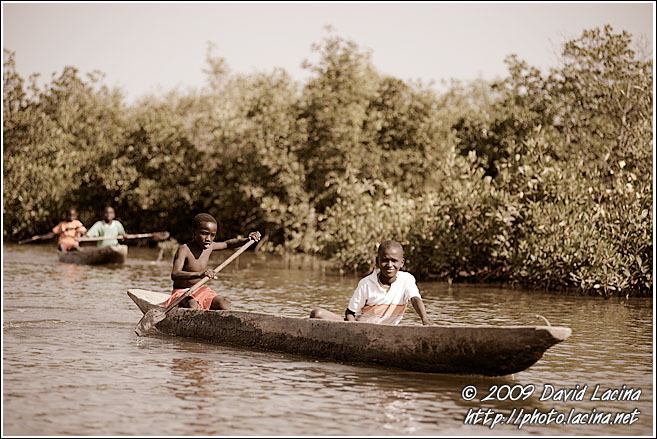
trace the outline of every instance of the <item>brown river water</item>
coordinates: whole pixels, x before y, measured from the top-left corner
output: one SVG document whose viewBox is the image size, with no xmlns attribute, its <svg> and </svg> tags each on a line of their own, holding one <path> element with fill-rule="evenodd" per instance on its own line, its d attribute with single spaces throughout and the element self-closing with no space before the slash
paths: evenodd
<svg viewBox="0 0 657 439">
<path fill-rule="evenodd" d="M 525 371 L 506 377 L 463 376 L 420 373 L 369 365 L 341 363 L 168 336 L 153 331 L 141 339 L 133 331 L 142 314 L 125 293 L 130 287 L 169 292 L 170 260 L 157 262 L 158 250 L 132 247 L 125 265 L 83 266 L 58 263 L 52 244 L 3 245 L 2 299 L 3 303 L 3 435 L 148 436 L 381 436 L 596 435 L 652 435 L 653 429 L 653 300 L 649 299 L 604 299 L 488 286 L 419 282 L 419 287 L 431 320 L 443 325 L 544 325 L 536 314 L 546 317 L 553 326 L 569 326 L 573 332 L 569 339 L 547 350 L 542 359 Z M 341 276 L 316 260 L 247 253 L 225 269 L 210 286 L 231 297 L 234 309 L 301 317 L 318 305 L 342 314 L 359 279 L 352 275 Z M 401 324 L 420 325 L 420 321 L 410 305 Z M 213 268 L 232 253 L 224 250 L 210 260 Z M 464 395 L 476 389 L 476 398 L 467 401 Z M 571 389 L 569 400 L 556 399 Z M 502 418 L 515 420 L 502 425 Z"/>
</svg>

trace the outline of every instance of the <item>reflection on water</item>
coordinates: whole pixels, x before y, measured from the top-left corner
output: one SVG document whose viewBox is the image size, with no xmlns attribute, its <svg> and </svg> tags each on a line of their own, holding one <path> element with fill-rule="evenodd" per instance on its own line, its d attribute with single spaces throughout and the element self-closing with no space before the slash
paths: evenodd
<svg viewBox="0 0 657 439">
<path fill-rule="evenodd" d="M 423 283 L 419 285 L 431 320 L 444 325 L 543 325 L 542 315 L 554 325 L 570 326 L 574 333 L 567 341 L 550 348 L 537 364 L 515 375 L 495 378 L 417 373 L 362 364 L 344 364 L 286 354 L 224 346 L 154 333 L 141 339 L 133 333 L 141 314 L 125 293 L 129 287 L 169 292 L 170 261 L 157 262 L 158 250 L 131 248 L 126 264 L 114 266 L 84 266 L 58 263 L 51 245 L 5 245 L 3 259 L 3 432 L 9 435 L 413 435 L 646 435 L 652 432 L 652 300 L 609 300 L 504 289 L 497 287 Z M 334 274 L 318 261 L 246 253 L 223 271 L 212 287 L 230 296 L 236 309 L 303 317 L 316 305 L 342 313 L 358 279 Z M 514 425 L 464 425 L 468 410 L 481 408 L 509 414 L 514 409 L 569 412 L 641 410 L 639 420 L 631 425 L 526 425 L 520 430 Z M 523 386 L 534 384 L 537 390 L 525 401 L 480 401 L 493 385 Z M 590 401 L 591 391 L 597 383 L 603 388 L 642 388 L 640 401 Z M 583 401 L 540 401 L 540 392 L 547 383 L 559 388 L 590 386 Z M 468 402 L 460 395 L 465 386 L 476 386 L 478 398 Z M 419 325 L 419 319 L 409 307 L 402 324 Z M 217 266 L 231 252 L 220 252 L 210 263 Z"/>
<path fill-rule="evenodd" d="M 84 267 L 74 264 L 58 264 L 56 267 L 60 269 L 61 274 L 58 278 L 63 279 L 64 283 L 71 284 L 77 283 L 83 280 L 86 273 Z"/>
</svg>

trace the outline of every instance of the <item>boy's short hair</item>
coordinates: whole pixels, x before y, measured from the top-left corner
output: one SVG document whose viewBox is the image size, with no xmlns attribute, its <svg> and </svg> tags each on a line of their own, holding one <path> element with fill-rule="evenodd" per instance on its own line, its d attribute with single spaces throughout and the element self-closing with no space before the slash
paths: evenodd
<svg viewBox="0 0 657 439">
<path fill-rule="evenodd" d="M 193 224 L 192 225 L 193 229 L 198 230 L 200 227 L 201 223 L 208 222 L 212 223 L 217 224 L 217 222 L 215 218 L 211 215 L 207 213 L 200 213 L 195 216 L 193 220 Z"/>
<path fill-rule="evenodd" d="M 382 250 L 392 248 L 397 248 L 401 251 L 403 256 L 403 247 L 399 242 L 392 240 L 388 240 L 383 242 L 379 245 L 377 252 L 377 255 L 381 253 Z"/>
</svg>

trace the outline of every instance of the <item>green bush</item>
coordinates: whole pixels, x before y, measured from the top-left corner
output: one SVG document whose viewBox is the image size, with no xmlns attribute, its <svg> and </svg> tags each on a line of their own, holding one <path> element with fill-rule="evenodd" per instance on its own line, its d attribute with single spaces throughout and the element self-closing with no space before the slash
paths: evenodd
<svg viewBox="0 0 657 439">
<path fill-rule="evenodd" d="M 311 77 L 300 85 L 279 69 L 247 75 L 231 73 L 227 62 L 208 51 L 207 86 L 201 89 L 144 97 L 131 107 L 124 104 L 122 94 L 103 85 L 102 74 L 95 72 L 82 79 L 74 67 L 67 67 L 46 86 L 38 88 L 34 77 L 27 82 L 16 73 L 13 53 L 5 52 L 3 101 L 4 205 L 4 239 L 17 240 L 50 230 L 70 205 L 77 207 L 85 224 L 97 220 L 104 205 L 112 203 L 128 231 L 169 230 L 177 241 L 189 240 L 191 217 L 206 210 L 219 220 L 218 239 L 226 239 L 258 229 L 267 236 L 267 249 L 315 254 L 335 260 L 342 268 L 364 272 L 373 266 L 377 243 L 393 238 L 405 245 L 407 267 L 421 279 L 507 282 L 549 289 L 574 288 L 593 295 L 650 295 L 652 290 L 652 196 L 653 62 L 636 58 L 628 33 L 615 34 L 609 26 L 584 32 L 580 38 L 564 43 L 560 66 L 544 73 L 513 56 L 508 57 L 509 76 L 497 82 L 454 83 L 440 96 L 430 86 L 381 74 L 371 63 L 371 52 L 333 34 L 313 46 L 318 60 L 304 63 Z"/>
</svg>

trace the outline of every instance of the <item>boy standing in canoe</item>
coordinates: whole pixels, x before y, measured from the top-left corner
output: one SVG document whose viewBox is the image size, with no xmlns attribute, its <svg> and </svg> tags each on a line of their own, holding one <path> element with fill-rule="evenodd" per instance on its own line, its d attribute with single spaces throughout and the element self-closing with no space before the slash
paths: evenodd
<svg viewBox="0 0 657 439">
<path fill-rule="evenodd" d="M 246 243 L 250 240 L 259 241 L 261 236 L 259 232 L 251 232 L 248 238 L 238 239 L 232 239 L 222 242 L 214 242 L 217 230 L 217 223 L 214 217 L 206 213 L 202 213 L 194 216 L 192 228 L 193 237 L 191 241 L 186 244 L 180 245 L 174 257 L 171 278 L 174 282 L 172 294 L 163 305 L 166 307 L 204 277 L 216 278 L 213 270 L 207 268 L 210 256 L 214 250 L 222 250 L 228 248 L 234 248 Z M 204 284 L 179 304 L 178 306 L 192 308 L 230 310 L 231 306 L 230 299 L 219 295 Z"/>
<path fill-rule="evenodd" d="M 103 220 L 95 222 L 85 235 L 90 237 L 117 236 L 124 235 L 125 231 L 123 225 L 117 220 L 115 220 L 115 212 L 112 206 L 106 206 L 104 209 Z M 117 239 L 109 239 L 107 240 L 102 240 L 97 242 L 97 247 L 102 248 L 120 244 Z"/>
<path fill-rule="evenodd" d="M 68 221 L 62 221 L 53 228 L 52 232 L 58 236 L 58 251 L 66 251 L 79 250 L 79 243 L 75 239 L 75 238 L 83 235 L 87 230 L 82 223 L 78 219 L 78 214 L 76 208 L 70 208 L 68 211 Z"/>
<path fill-rule="evenodd" d="M 333 320 L 356 321 L 396 325 L 400 322 L 409 301 L 422 320 L 423 325 L 433 325 L 427 315 L 413 275 L 404 271 L 400 271 L 404 264 L 403 247 L 397 241 L 388 240 L 379 245 L 376 261 L 377 267 L 371 274 L 360 280 L 345 312 L 345 317 L 320 308 L 315 309 L 310 313 L 310 318 Z"/>
</svg>

